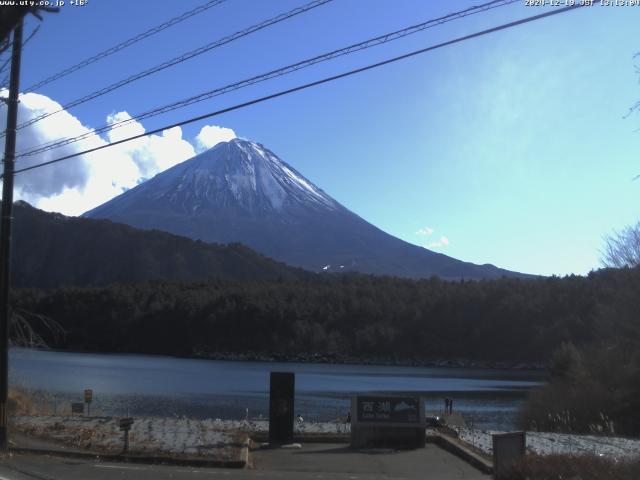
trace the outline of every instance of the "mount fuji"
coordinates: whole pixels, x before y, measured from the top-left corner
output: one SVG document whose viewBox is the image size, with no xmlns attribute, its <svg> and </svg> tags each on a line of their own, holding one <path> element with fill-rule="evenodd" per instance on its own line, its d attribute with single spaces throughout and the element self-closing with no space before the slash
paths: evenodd
<svg viewBox="0 0 640 480">
<path fill-rule="evenodd" d="M 86 213 L 85 217 L 106 219 L 144 229 L 157 229 L 207 242 L 227 243 L 240 242 L 272 258 L 313 271 L 354 271 L 414 278 L 423 278 L 435 275 L 447 279 L 475 279 L 525 275 L 500 269 L 492 265 L 478 265 L 458 260 L 408 243 L 382 231 L 346 208 L 261 144 L 237 138 L 228 142 L 223 142 L 191 159 L 177 165 Z"/>
</svg>

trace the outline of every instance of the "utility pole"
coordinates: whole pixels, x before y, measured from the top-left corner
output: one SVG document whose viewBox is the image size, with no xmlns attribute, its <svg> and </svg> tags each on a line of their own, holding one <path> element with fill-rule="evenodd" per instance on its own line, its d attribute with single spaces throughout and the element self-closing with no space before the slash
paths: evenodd
<svg viewBox="0 0 640 480">
<path fill-rule="evenodd" d="M 14 29 L 13 40 L 9 94 L 7 103 L 8 107 L 5 143 L 2 201 L 0 216 L 0 452 L 6 451 L 8 447 L 8 363 L 9 359 L 8 350 L 8 338 L 11 313 L 9 302 L 10 279 L 11 231 L 13 198 L 16 132 L 19 96 L 19 84 L 22 41 L 23 22 L 21 18 Z"/>
</svg>

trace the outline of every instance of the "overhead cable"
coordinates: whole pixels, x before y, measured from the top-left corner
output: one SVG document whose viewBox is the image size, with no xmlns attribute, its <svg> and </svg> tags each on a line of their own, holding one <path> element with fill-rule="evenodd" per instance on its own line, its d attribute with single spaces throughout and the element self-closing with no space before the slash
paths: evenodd
<svg viewBox="0 0 640 480">
<path fill-rule="evenodd" d="M 15 170 L 15 173 L 25 172 L 64 161 L 150 135 L 159 133 L 165 130 L 192 123 L 257 104 L 280 97 L 354 75 L 409 58 L 447 46 L 459 43 L 510 28 L 587 6 L 587 4 L 576 4 L 569 6 L 555 9 L 536 15 L 528 17 L 457 38 L 375 63 L 288 89 L 212 112 L 168 125 L 150 131 L 86 150 Z"/>
<path fill-rule="evenodd" d="M 31 148 L 27 151 L 20 152 L 17 157 L 33 156 L 43 152 L 71 144 L 116 128 L 120 128 L 130 123 L 143 120 L 216 97 L 243 88 L 294 72 L 332 59 L 393 41 L 448 22 L 495 8 L 519 2 L 521 0 L 494 0 L 487 3 L 469 8 L 382 35 L 285 66 L 271 71 L 186 98 L 151 110 L 126 119 L 105 125 L 78 136 L 58 139 Z"/>
<path fill-rule="evenodd" d="M 17 129 L 19 130 L 51 116 L 82 104 L 102 96 L 115 90 L 168 68 L 184 62 L 209 51 L 227 44 L 258 31 L 335 0 L 314 0 L 309 3 L 252 26 L 183 54 L 153 67 L 145 70 L 102 88 L 68 103 L 61 107 L 60 109 L 42 114 L 18 125 Z"/>
<path fill-rule="evenodd" d="M 226 1 L 227 0 L 210 0 L 210 1 L 158 25 L 88 58 L 51 76 L 36 83 L 24 90 L 25 93 L 32 92 L 43 86 L 58 80 L 87 66 L 122 50 L 181 22 L 201 13 Z"/>
</svg>

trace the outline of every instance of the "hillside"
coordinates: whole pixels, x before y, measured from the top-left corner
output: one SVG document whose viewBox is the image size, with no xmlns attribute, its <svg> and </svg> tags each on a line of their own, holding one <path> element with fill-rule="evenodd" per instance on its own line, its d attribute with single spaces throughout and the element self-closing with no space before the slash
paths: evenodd
<svg viewBox="0 0 640 480">
<path fill-rule="evenodd" d="M 24 202 L 15 202 L 12 251 L 12 276 L 15 287 L 99 286 L 114 283 L 131 283 L 162 279 L 176 281 L 198 281 L 216 278 L 238 280 L 295 279 L 309 274 L 301 270 L 292 268 L 265 257 L 240 244 L 221 245 L 209 244 L 158 231 L 144 231 L 110 221 L 71 217 L 41 211 Z"/>
</svg>

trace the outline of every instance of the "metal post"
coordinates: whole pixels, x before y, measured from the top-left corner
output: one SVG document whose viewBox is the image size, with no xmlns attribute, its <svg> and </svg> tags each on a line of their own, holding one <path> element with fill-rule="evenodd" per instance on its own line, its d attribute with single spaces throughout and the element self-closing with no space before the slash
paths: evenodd
<svg viewBox="0 0 640 480">
<path fill-rule="evenodd" d="M 129 447 L 129 430 L 128 428 L 124 430 L 124 444 L 123 453 L 128 453 Z"/>
<path fill-rule="evenodd" d="M 7 410 L 8 394 L 8 338 L 10 318 L 9 298 L 10 282 L 10 257 L 14 170 L 19 89 L 19 81 L 21 56 L 23 23 L 21 19 L 15 27 L 13 38 L 11 72 L 8 102 L 7 124 L 5 142 L 2 205 L 0 215 L 0 451 L 6 451 L 8 447 L 8 434 L 7 430 L 8 414 Z"/>
</svg>

